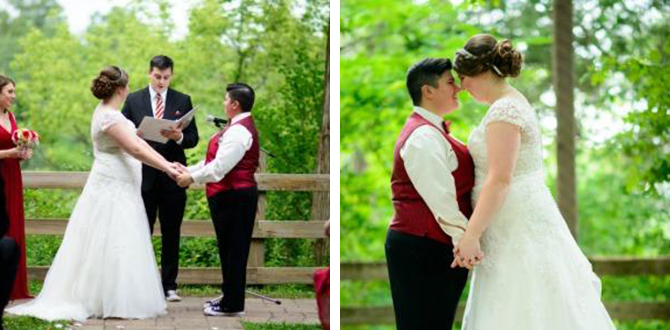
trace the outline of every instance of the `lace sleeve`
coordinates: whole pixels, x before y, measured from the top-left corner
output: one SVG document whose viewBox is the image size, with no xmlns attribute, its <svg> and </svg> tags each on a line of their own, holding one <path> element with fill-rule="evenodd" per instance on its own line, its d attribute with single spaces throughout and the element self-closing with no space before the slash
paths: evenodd
<svg viewBox="0 0 670 330">
<path fill-rule="evenodd" d="M 486 125 L 497 122 L 503 122 L 512 124 L 520 127 L 524 129 L 526 121 L 522 112 L 523 110 L 515 104 L 509 100 L 503 100 L 493 104 L 490 109 L 486 119 Z"/>
<path fill-rule="evenodd" d="M 114 125 L 118 123 L 122 123 L 126 121 L 126 119 L 120 112 L 116 111 L 109 111 L 102 114 L 101 122 L 101 126 L 100 126 L 102 131 L 105 131 Z"/>
</svg>

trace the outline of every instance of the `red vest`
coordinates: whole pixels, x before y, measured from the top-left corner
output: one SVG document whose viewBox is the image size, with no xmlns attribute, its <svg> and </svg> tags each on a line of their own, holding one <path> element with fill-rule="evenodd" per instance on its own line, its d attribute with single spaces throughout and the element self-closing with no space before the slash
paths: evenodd
<svg viewBox="0 0 670 330">
<path fill-rule="evenodd" d="M 441 228 L 430 210 L 413 185 L 406 171 L 400 152 L 407 139 L 416 128 L 425 125 L 435 126 L 417 113 L 413 113 L 408 119 L 396 143 L 394 153 L 393 171 L 391 181 L 392 197 L 394 209 L 394 215 L 389 229 L 391 229 L 415 236 L 426 237 L 449 245 L 453 245 L 450 237 Z M 472 215 L 471 192 L 474 185 L 474 164 L 466 146 L 453 138 L 447 133 L 442 133 L 444 137 L 450 144 L 458 160 L 458 168 L 451 173 L 454 176 L 457 194 L 457 199 L 460 211 L 468 218 Z"/>
<path fill-rule="evenodd" d="M 206 196 L 210 197 L 220 192 L 231 190 L 253 187 L 257 185 L 254 175 L 259 165 L 259 146 L 258 135 L 253 118 L 250 116 L 240 120 L 213 136 L 209 143 L 205 160 L 205 164 L 211 162 L 216 156 L 219 146 L 219 140 L 221 136 L 226 130 L 235 125 L 242 125 L 251 133 L 253 140 L 250 149 L 246 151 L 243 157 L 235 166 L 232 170 L 227 173 L 221 181 L 213 183 L 206 183 Z"/>
</svg>

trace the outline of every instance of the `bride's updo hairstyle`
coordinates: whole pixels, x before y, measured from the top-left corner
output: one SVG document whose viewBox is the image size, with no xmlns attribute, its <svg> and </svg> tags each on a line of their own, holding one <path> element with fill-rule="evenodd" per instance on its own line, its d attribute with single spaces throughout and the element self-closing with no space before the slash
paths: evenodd
<svg viewBox="0 0 670 330">
<path fill-rule="evenodd" d="M 100 100 L 106 100 L 113 96 L 117 89 L 127 86 L 129 79 L 127 73 L 123 70 L 116 66 L 109 66 L 101 71 L 97 77 L 93 79 L 90 88 L 93 95 Z"/>
<path fill-rule="evenodd" d="M 454 70 L 460 75 L 472 77 L 484 72 L 490 71 L 502 78 L 509 77 L 517 77 L 520 73 L 523 61 L 523 56 L 515 49 L 510 41 L 506 39 L 498 42 L 493 36 L 486 34 L 479 34 L 470 38 L 463 49 L 457 51 L 454 63 Z"/>
</svg>

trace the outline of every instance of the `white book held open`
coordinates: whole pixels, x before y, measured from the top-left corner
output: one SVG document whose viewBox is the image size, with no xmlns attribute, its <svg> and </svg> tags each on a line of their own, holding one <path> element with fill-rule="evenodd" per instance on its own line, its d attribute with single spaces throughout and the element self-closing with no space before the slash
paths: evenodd
<svg viewBox="0 0 670 330">
<path fill-rule="evenodd" d="M 144 117 L 138 129 L 138 133 L 146 140 L 162 143 L 165 143 L 169 140 L 161 134 L 161 130 L 168 130 L 172 128 L 175 128 L 181 125 L 182 129 L 187 127 L 193 119 L 198 107 L 195 107 L 177 120 L 159 119 L 152 117 Z"/>
</svg>

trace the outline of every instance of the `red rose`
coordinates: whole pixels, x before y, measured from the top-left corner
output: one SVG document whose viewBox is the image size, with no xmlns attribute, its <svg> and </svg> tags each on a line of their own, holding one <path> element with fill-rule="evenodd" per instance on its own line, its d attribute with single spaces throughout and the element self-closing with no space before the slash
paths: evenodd
<svg viewBox="0 0 670 330">
<path fill-rule="evenodd" d="M 23 130 L 22 132 L 22 136 L 24 140 L 28 140 L 30 137 L 30 132 L 27 130 Z"/>
</svg>

